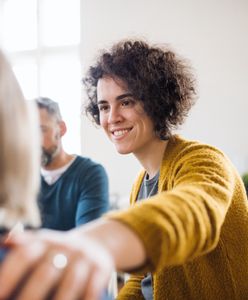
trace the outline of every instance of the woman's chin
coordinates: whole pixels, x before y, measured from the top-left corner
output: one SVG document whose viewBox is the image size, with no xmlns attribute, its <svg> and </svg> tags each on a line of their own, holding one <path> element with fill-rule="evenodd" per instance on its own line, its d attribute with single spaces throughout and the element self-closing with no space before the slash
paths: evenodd
<svg viewBox="0 0 248 300">
<path fill-rule="evenodd" d="M 119 154 L 123 154 L 123 155 L 132 153 L 132 152 L 129 148 L 119 147 L 115 145 L 115 147 L 117 151 Z"/>
</svg>

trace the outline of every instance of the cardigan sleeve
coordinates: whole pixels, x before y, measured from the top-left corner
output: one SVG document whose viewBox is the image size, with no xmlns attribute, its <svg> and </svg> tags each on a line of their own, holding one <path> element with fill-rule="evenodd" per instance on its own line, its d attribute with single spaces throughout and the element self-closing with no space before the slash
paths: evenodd
<svg viewBox="0 0 248 300">
<path fill-rule="evenodd" d="M 204 145 L 193 145 L 176 154 L 170 162 L 168 166 L 163 166 L 160 171 L 159 188 L 158 194 L 144 201 L 139 201 L 132 207 L 127 210 L 109 214 L 108 217 L 119 221 L 131 228 L 140 238 L 144 245 L 147 255 L 147 263 L 142 267 L 140 271 L 145 272 L 151 272 L 158 271 L 158 269 L 173 265 L 179 265 L 191 260 L 208 252 L 215 248 L 219 240 L 221 228 L 223 223 L 232 199 L 237 178 L 236 173 L 229 161 L 222 152 L 212 147 Z"/>
</svg>

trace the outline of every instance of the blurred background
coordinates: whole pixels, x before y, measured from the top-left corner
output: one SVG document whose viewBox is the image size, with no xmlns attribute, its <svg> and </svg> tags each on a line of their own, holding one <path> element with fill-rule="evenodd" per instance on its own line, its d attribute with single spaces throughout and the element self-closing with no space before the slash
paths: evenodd
<svg viewBox="0 0 248 300">
<path fill-rule="evenodd" d="M 82 77 L 96 55 L 99 49 L 109 47 L 112 43 L 124 38 L 133 37 L 142 38 L 154 43 L 168 43 L 180 54 L 188 58 L 194 67 L 198 82 L 199 97 L 186 122 L 177 132 L 183 136 L 212 144 L 222 149 L 233 161 L 241 175 L 248 172 L 248 134 L 246 125 L 248 112 L 248 0 L 242 0 L 124 0 L 0 0 L 0 44 L 7 54 L 26 98 L 31 99 L 38 96 L 47 96 L 60 103 L 63 116 L 68 126 L 68 131 L 64 139 L 65 149 L 69 152 L 88 156 L 104 165 L 109 175 L 112 206 L 127 206 L 131 183 L 141 168 L 132 155 L 118 155 L 113 146 L 107 139 L 101 129 L 97 129 L 81 112 L 84 96 L 81 81 Z"/>
</svg>

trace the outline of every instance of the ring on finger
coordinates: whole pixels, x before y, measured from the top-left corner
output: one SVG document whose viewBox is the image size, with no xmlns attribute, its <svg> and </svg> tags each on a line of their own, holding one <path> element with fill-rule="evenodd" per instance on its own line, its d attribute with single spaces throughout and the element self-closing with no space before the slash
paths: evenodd
<svg viewBox="0 0 248 300">
<path fill-rule="evenodd" d="M 67 256 L 63 253 L 58 253 L 54 255 L 52 261 L 53 266 L 57 269 L 60 270 L 65 269 L 68 264 L 68 260 Z"/>
</svg>

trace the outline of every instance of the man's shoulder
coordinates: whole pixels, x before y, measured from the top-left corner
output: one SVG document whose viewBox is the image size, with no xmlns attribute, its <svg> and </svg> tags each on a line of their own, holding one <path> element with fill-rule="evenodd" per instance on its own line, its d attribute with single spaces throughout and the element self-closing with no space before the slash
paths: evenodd
<svg viewBox="0 0 248 300">
<path fill-rule="evenodd" d="M 76 155 L 75 163 L 78 164 L 82 164 L 86 166 L 101 166 L 101 164 L 95 161 L 88 157 L 85 157 L 80 155 Z"/>
<path fill-rule="evenodd" d="M 74 165 L 75 170 L 76 169 L 88 171 L 90 172 L 91 170 L 93 173 L 94 169 L 97 173 L 98 172 L 101 170 L 105 170 L 105 168 L 100 163 L 93 160 L 91 158 L 78 155 L 77 155 L 73 165 Z"/>
<path fill-rule="evenodd" d="M 80 181 L 86 182 L 89 178 L 89 180 L 94 179 L 94 181 L 101 180 L 106 180 L 107 176 L 106 170 L 105 169 L 101 164 L 94 161 L 91 158 L 78 155 L 77 156 L 72 166 L 67 171 L 65 175 L 65 179 L 63 180 L 68 180 L 76 182 L 82 182 Z"/>
</svg>

